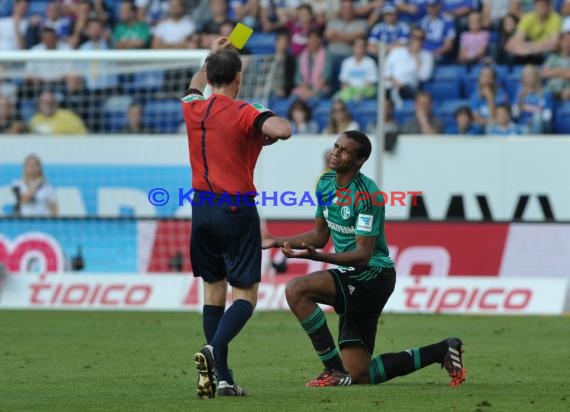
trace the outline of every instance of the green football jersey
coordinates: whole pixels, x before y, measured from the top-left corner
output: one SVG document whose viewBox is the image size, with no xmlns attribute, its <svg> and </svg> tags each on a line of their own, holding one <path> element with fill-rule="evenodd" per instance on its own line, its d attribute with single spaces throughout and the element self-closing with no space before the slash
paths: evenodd
<svg viewBox="0 0 570 412">
<path fill-rule="evenodd" d="M 325 219 L 329 228 L 336 253 L 352 251 L 356 248 L 355 236 L 376 236 L 374 251 L 367 265 L 381 267 L 393 267 L 394 263 L 389 256 L 389 251 L 387 246 L 384 228 L 385 210 L 384 206 L 379 206 L 383 199 L 375 182 L 360 172 L 346 187 L 340 188 L 336 186 L 336 172 L 332 171 L 323 174 L 319 179 L 316 190 L 316 195 L 319 200 L 315 217 L 320 217 Z M 370 198 L 364 199 L 364 192 L 369 194 Z M 376 192 L 375 205 L 371 198 Z"/>
</svg>

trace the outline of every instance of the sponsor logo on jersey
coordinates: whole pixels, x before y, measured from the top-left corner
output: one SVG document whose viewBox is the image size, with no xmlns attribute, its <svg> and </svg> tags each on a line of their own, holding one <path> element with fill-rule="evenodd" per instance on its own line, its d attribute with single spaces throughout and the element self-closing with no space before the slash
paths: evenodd
<svg viewBox="0 0 570 412">
<path fill-rule="evenodd" d="M 261 113 L 266 112 L 271 110 L 268 108 L 258 103 L 252 103 L 251 106 L 258 110 Z"/>
<path fill-rule="evenodd" d="M 343 206 L 341 209 L 341 215 L 344 220 L 346 220 L 350 218 L 350 210 L 348 206 Z"/>
<path fill-rule="evenodd" d="M 355 230 L 353 226 L 348 227 L 340 225 L 334 222 L 332 222 L 327 219 L 326 222 L 327 220 L 328 227 L 332 230 L 345 234 L 354 234 Z"/>
<path fill-rule="evenodd" d="M 357 230 L 367 232 L 371 232 L 372 230 L 373 219 L 373 215 L 359 214 L 357 221 Z"/>
</svg>

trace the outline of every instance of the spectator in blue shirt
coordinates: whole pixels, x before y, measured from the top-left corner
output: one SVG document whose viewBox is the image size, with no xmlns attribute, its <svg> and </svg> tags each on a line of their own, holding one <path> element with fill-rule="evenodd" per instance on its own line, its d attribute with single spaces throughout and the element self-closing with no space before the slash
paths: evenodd
<svg viewBox="0 0 570 412">
<path fill-rule="evenodd" d="M 411 24 L 415 24 L 419 22 L 426 14 L 426 5 L 429 0 L 395 0 L 395 4 L 400 15 L 400 19 L 404 22 Z"/>
<path fill-rule="evenodd" d="M 483 133 L 483 129 L 478 125 L 474 123 L 474 119 L 472 111 L 468 106 L 462 106 L 457 109 L 454 116 L 456 123 L 446 128 L 445 134 L 456 135 L 471 136 L 480 135 Z"/>
<path fill-rule="evenodd" d="M 507 136 L 520 135 L 521 133 L 519 126 L 512 121 L 511 110 L 508 104 L 499 104 L 495 109 L 495 117 L 493 122 L 488 125 L 486 129 L 486 134 L 496 136 Z"/>
<path fill-rule="evenodd" d="M 396 7 L 390 4 L 387 4 L 382 7 L 381 12 L 383 17 L 382 21 L 373 26 L 368 37 L 368 52 L 376 56 L 378 53 L 378 43 L 382 41 L 386 44 L 386 53 L 388 53 L 392 48 L 406 44 L 410 35 L 410 29 L 408 24 L 398 20 L 397 10 Z"/>
<path fill-rule="evenodd" d="M 518 91 L 512 110 L 519 126 L 524 129 L 533 134 L 549 133 L 551 131 L 553 107 L 554 106 L 552 94 L 542 88 L 541 82 L 537 68 L 532 65 L 526 65 L 522 71 L 521 80 L 521 85 Z"/>
<path fill-rule="evenodd" d="M 483 127 L 492 121 L 492 114 L 494 113 L 496 105 L 503 104 L 508 104 L 509 100 L 508 96 L 498 83 L 496 73 L 491 66 L 484 66 L 479 73 L 478 87 L 473 93 L 470 99 L 470 105 L 474 115 L 475 122 Z"/>
<path fill-rule="evenodd" d="M 469 13 L 479 10 L 479 0 L 442 0 L 442 12 L 452 17 L 454 20 L 459 31 L 463 31 L 467 28 L 468 18 Z"/>
<path fill-rule="evenodd" d="M 426 34 L 426 39 L 424 43 L 424 49 L 432 52 L 437 63 L 445 62 L 451 59 L 450 55 L 453 51 L 456 34 L 455 25 L 452 18 L 441 13 L 441 0 L 427 0 L 427 14 L 420 22 L 420 26 Z"/>
</svg>

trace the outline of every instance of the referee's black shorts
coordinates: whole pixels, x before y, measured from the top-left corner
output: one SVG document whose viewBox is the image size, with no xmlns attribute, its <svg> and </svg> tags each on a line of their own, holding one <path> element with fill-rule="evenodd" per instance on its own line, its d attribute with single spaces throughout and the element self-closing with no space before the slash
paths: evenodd
<svg viewBox="0 0 570 412">
<path fill-rule="evenodd" d="M 200 193 L 195 193 L 192 208 L 192 221 L 190 245 L 190 254 L 193 272 L 195 277 L 202 277 L 205 282 L 212 283 L 226 278 L 230 285 L 236 287 L 245 287 L 261 282 L 261 244 L 260 221 L 257 209 L 253 204 L 255 200 L 251 197 L 251 205 L 243 204 L 243 198 L 239 200 L 235 197 L 230 197 L 233 201 L 228 203 L 228 195 L 224 195 L 224 200 L 220 199 L 222 195 L 214 195 L 212 202 L 200 202 Z"/>
</svg>

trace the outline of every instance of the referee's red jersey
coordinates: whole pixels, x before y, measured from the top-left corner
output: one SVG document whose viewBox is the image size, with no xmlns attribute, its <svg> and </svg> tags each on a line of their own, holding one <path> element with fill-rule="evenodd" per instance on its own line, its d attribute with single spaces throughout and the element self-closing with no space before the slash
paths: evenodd
<svg viewBox="0 0 570 412">
<path fill-rule="evenodd" d="M 263 106 L 232 99 L 224 95 L 214 94 L 207 99 L 198 94 L 190 94 L 182 99 L 183 112 L 188 134 L 189 154 L 192 172 L 192 189 L 211 192 L 233 194 L 251 192 L 256 190 L 254 185 L 253 178 L 254 169 L 262 147 L 262 133 L 256 129 L 256 120 L 262 113 L 269 114 L 269 110 Z"/>
</svg>

